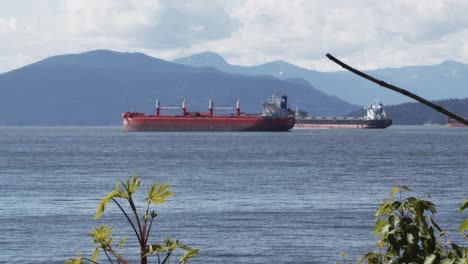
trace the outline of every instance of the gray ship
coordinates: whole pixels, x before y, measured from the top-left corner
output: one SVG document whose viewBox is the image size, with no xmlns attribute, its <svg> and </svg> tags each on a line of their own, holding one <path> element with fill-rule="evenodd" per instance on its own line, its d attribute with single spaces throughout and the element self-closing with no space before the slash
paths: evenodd
<svg viewBox="0 0 468 264">
<path fill-rule="evenodd" d="M 318 129 L 347 128 L 376 129 L 383 129 L 392 125 L 392 121 L 384 110 L 382 104 L 378 101 L 365 108 L 367 114 L 363 117 L 308 117 L 307 112 L 299 110 L 295 111 L 296 124 L 292 129 Z"/>
</svg>

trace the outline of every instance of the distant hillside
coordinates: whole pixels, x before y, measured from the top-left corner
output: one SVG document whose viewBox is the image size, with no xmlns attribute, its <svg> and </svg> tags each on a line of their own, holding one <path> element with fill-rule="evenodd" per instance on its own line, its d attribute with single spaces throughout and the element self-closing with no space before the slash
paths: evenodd
<svg viewBox="0 0 468 264">
<path fill-rule="evenodd" d="M 249 75 L 270 75 L 281 79 L 294 78 L 299 78 L 307 80 L 316 88 L 328 94 L 336 96 L 353 104 L 366 105 L 371 103 L 378 98 L 387 104 L 396 104 L 411 101 L 406 97 L 378 86 L 346 71 L 342 71 L 342 68 L 336 65 L 337 72 L 322 72 L 305 69 L 283 61 L 276 61 L 256 66 L 246 67 L 228 64 L 220 55 L 212 52 L 206 52 L 175 60 L 174 62 L 199 67 L 213 67 L 225 72 Z M 399 68 L 378 69 L 366 72 L 378 78 L 408 90 L 430 100 L 437 100 L 449 98 L 464 98 L 468 96 L 468 65 L 451 61 L 447 61 L 437 65 L 427 66 L 415 66 Z M 352 61 L 348 62 L 353 65 Z"/>
<path fill-rule="evenodd" d="M 179 106 L 186 97 L 189 111 L 207 111 L 208 101 L 212 97 L 216 106 L 234 106 L 237 97 L 241 100 L 241 111 L 255 113 L 261 112 L 261 101 L 276 91 L 287 94 L 291 106 L 296 106 L 318 115 L 339 115 L 351 111 L 357 107 L 337 98 L 326 94 L 316 89 L 308 83 L 297 79 L 283 80 L 267 76 L 254 77 L 225 73 L 215 69 L 204 67 L 200 68 L 182 65 L 158 59 L 139 53 L 122 53 L 104 50 L 98 50 L 79 54 L 55 56 L 10 72 L 0 74 L 0 111 L 4 114 L 0 120 L 0 125 L 121 125 L 121 113 L 125 111 L 139 111 L 149 113 L 154 112 L 154 103 L 157 96 L 163 105 Z"/>
<path fill-rule="evenodd" d="M 386 111 L 393 120 L 393 124 L 398 125 L 413 125 L 436 124 L 445 124 L 446 120 L 445 116 L 426 106 L 416 102 L 411 103 L 407 103 L 395 105 L 384 106 Z M 434 101 L 434 103 L 442 106 L 452 112 L 463 117 L 468 117 L 468 98 L 463 99 L 453 99 Z M 363 109 L 348 114 L 347 116 L 362 116 L 365 114 Z"/>
</svg>

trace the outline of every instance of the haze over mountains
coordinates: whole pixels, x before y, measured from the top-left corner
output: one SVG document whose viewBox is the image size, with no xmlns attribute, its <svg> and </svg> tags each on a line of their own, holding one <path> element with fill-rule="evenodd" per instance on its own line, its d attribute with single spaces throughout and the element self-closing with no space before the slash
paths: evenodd
<svg viewBox="0 0 468 264">
<path fill-rule="evenodd" d="M 225 72 L 249 75 L 270 75 L 281 79 L 294 78 L 300 78 L 308 81 L 316 88 L 330 95 L 334 95 L 351 103 L 361 105 L 366 105 L 378 98 L 386 105 L 410 102 L 409 98 L 380 87 L 349 72 L 345 71 L 337 65 L 337 72 L 322 72 L 305 69 L 283 61 L 276 61 L 256 66 L 247 67 L 229 64 L 218 54 L 211 52 L 205 52 L 175 60 L 174 62 L 199 67 L 213 67 Z M 437 65 L 427 66 L 414 66 L 399 68 L 391 68 L 366 71 L 370 75 L 408 90 L 430 100 L 437 100 L 453 98 L 468 98 L 468 65 L 451 61 L 447 61 Z"/>
<path fill-rule="evenodd" d="M 328 116 L 342 115 L 356 109 L 355 105 L 350 104 L 336 97 L 330 96 L 316 89 L 306 81 L 295 79 L 282 80 L 269 76 L 248 76 L 226 73 L 213 68 L 187 66 L 158 59 L 139 53 L 122 53 L 105 50 L 98 50 L 79 54 L 55 56 L 21 68 L 0 75 L 0 87 L 2 94 L 0 98 L 0 111 L 4 114 L 0 120 L 0 125 L 121 125 L 121 113 L 127 111 L 139 111 L 149 113 L 154 113 L 155 98 L 159 98 L 163 106 L 180 106 L 182 100 L 186 97 L 188 111 L 207 111 L 209 98 L 213 98 L 215 106 L 234 106 L 238 97 L 241 101 L 241 112 L 261 113 L 261 102 L 276 91 L 287 94 L 290 103 L 308 111 L 314 115 Z"/>
</svg>

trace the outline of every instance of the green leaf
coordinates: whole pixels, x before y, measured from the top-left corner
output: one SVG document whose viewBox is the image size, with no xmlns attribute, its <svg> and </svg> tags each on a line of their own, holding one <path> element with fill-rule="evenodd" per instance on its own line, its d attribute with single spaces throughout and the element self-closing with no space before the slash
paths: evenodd
<svg viewBox="0 0 468 264">
<path fill-rule="evenodd" d="M 424 264 L 434 264 L 437 257 L 435 254 L 433 254 L 429 255 L 424 261 Z"/>
<path fill-rule="evenodd" d="M 72 259 L 74 258 L 71 258 L 65 261 L 64 263 L 67 264 L 82 264 L 82 255 L 79 251 L 77 254 L 78 254 L 78 258 Z"/>
<path fill-rule="evenodd" d="M 96 262 L 98 258 L 99 252 L 99 246 L 96 246 L 94 249 L 93 254 L 91 260 L 94 262 Z"/>
<path fill-rule="evenodd" d="M 380 233 L 381 228 L 386 224 L 386 221 L 384 220 L 379 220 L 376 224 L 374 228 L 373 235 L 376 236 Z"/>
<path fill-rule="evenodd" d="M 440 264 L 454 264 L 456 260 L 455 259 L 451 259 L 445 258 L 444 260 L 443 258 L 440 262 Z"/>
<path fill-rule="evenodd" d="M 462 213 L 461 212 L 467 208 L 468 208 L 468 199 L 463 199 L 462 203 L 459 208 L 458 211 L 458 212 Z"/>
<path fill-rule="evenodd" d="M 180 260 L 180 264 L 186 264 L 187 260 L 194 257 L 199 254 L 199 249 L 187 247 L 188 246 L 179 245 L 179 247 L 185 250 L 184 254 L 181 256 Z"/>
<path fill-rule="evenodd" d="M 168 251 L 167 248 L 166 248 L 160 244 L 151 244 L 148 246 L 149 252 L 152 255 L 159 253 L 167 252 Z"/>
<path fill-rule="evenodd" d="M 379 217 L 388 213 L 389 211 L 390 213 L 391 206 L 390 204 L 391 200 L 388 200 L 388 201 L 380 205 L 377 210 L 375 214 L 374 213 L 374 217 L 378 218 Z"/>
<path fill-rule="evenodd" d="M 460 225 L 459 230 L 459 232 L 462 236 L 464 233 L 464 232 L 468 231 L 468 219 L 464 219 Z"/>
<path fill-rule="evenodd" d="M 385 226 L 384 224 L 380 230 L 380 234 L 381 232 L 382 237 L 384 237 L 391 233 L 392 229 L 393 230 L 391 225 L 389 224 L 385 224 Z"/>
<path fill-rule="evenodd" d="M 167 236 L 164 240 L 165 245 L 166 243 L 166 248 L 168 252 L 171 252 L 175 250 L 178 246 L 178 241 L 170 238 L 168 237 Z"/>
<path fill-rule="evenodd" d="M 432 225 L 440 232 L 442 232 L 441 228 L 440 228 L 436 222 L 434 221 L 432 217 L 429 217 L 429 219 Z"/>
<path fill-rule="evenodd" d="M 99 203 L 94 216 L 94 220 L 95 220 L 99 219 L 104 211 L 106 206 L 114 197 L 116 193 L 117 192 L 113 191 L 109 193 L 99 202 Z"/>
<path fill-rule="evenodd" d="M 384 245 L 384 241 L 381 239 L 376 242 L 378 243 L 376 243 L 378 248 L 381 249 L 382 249 Z"/>
<path fill-rule="evenodd" d="M 122 191 L 119 186 L 119 183 L 116 183 L 113 191 L 109 193 L 99 202 L 96 212 L 94 216 L 94 220 L 95 220 L 99 219 L 104 211 L 106 206 L 112 199 L 117 198 L 122 198 L 126 199 L 130 196 L 126 192 Z M 127 177 L 127 181 L 130 185 L 130 182 L 128 178 Z"/>
<path fill-rule="evenodd" d="M 100 225 L 102 226 L 94 227 L 93 231 L 88 235 L 93 238 L 93 242 L 101 245 L 101 247 L 105 247 L 107 245 L 107 241 L 111 234 L 113 228 L 112 227 L 106 228 L 106 226 L 104 225 Z"/>
<path fill-rule="evenodd" d="M 136 175 L 133 175 L 131 179 L 127 177 L 125 182 L 122 181 L 122 185 L 127 193 L 128 196 L 131 196 L 138 188 L 141 182 L 141 179 L 138 179 Z"/>
<path fill-rule="evenodd" d="M 400 191 L 400 187 L 394 187 L 391 191 L 391 195 L 393 195 L 398 192 Z"/>
<path fill-rule="evenodd" d="M 400 210 L 402 205 L 403 204 L 399 201 L 397 200 L 393 202 L 392 205 L 393 210 Z"/>
<path fill-rule="evenodd" d="M 173 196 L 173 192 L 169 190 L 170 185 L 163 183 L 158 187 L 158 183 L 154 182 L 151 186 L 148 191 L 148 195 L 146 199 L 147 202 L 156 204 L 160 204 L 165 203 L 167 199 Z"/>
<path fill-rule="evenodd" d="M 415 238 L 413 234 L 409 233 L 407 233 L 407 240 L 409 244 L 414 244 L 415 240 Z"/>
<path fill-rule="evenodd" d="M 411 192 L 410 188 L 407 186 L 403 186 L 405 185 L 401 186 L 402 189 L 407 191 L 410 192 Z"/>
<path fill-rule="evenodd" d="M 82 260 L 83 259 L 79 258 L 74 259 L 72 258 L 67 260 L 63 263 L 68 264 L 82 264 Z"/>
<path fill-rule="evenodd" d="M 458 256 L 458 257 L 462 258 L 463 256 L 463 248 L 462 248 L 456 244 L 454 243 L 452 243 L 450 244 L 455 251 L 455 252 Z"/>
<path fill-rule="evenodd" d="M 383 255 L 372 252 L 369 252 L 364 255 L 364 259 L 365 263 L 380 263 L 380 259 L 382 256 Z"/>
<path fill-rule="evenodd" d="M 122 248 L 126 241 L 126 236 L 125 236 L 121 238 L 117 246 L 118 248 Z"/>
</svg>

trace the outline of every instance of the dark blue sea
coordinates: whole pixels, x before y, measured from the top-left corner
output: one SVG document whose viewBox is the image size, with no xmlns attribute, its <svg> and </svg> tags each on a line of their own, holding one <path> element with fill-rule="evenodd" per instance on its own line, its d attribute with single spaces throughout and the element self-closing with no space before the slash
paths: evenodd
<svg viewBox="0 0 468 264">
<path fill-rule="evenodd" d="M 123 217 L 111 203 L 100 220 L 94 222 L 93 217 L 98 201 L 114 188 L 115 182 L 135 174 L 143 179 L 139 194 L 135 198 L 142 206 L 146 188 L 154 181 L 170 183 L 174 195 L 167 203 L 156 208 L 158 215 L 150 241 L 160 243 L 167 236 L 179 239 L 180 243 L 199 248 L 201 253 L 188 263 L 334 263 L 341 259 L 340 252 L 345 252 L 347 260 L 355 263 L 358 254 L 377 249 L 374 242 L 378 239 L 372 235 L 374 220 L 373 215 L 380 201 L 385 199 L 398 180 L 412 189 L 411 195 L 431 199 L 439 209 L 436 218 L 451 238 L 464 244 L 457 232 L 458 225 L 465 216 L 456 212 L 461 200 L 468 197 L 468 129 L 453 129 L 442 127 L 393 127 L 383 130 L 318 130 L 271 133 L 122 133 L 119 127 L 0 127 L 0 263 L 62 263 L 79 251 L 90 258 L 93 245 L 87 235 L 95 225 L 106 223 L 114 227 L 114 241 L 128 234 L 127 244 L 123 254 L 136 261 L 138 253 L 135 240 Z M 175 254 L 170 263 L 178 263 L 179 254 Z"/>
</svg>

